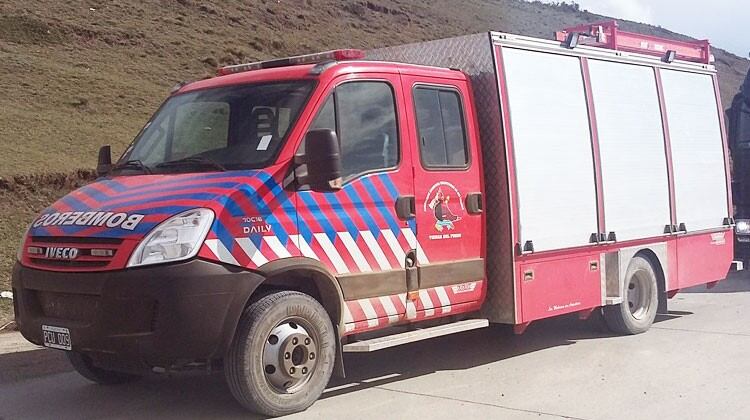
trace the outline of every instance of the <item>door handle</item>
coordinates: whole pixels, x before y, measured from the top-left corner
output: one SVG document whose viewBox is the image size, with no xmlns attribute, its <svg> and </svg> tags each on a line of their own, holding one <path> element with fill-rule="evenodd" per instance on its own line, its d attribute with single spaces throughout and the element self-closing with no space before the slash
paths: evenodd
<svg viewBox="0 0 750 420">
<path fill-rule="evenodd" d="M 482 205 L 482 194 L 477 192 L 473 193 L 468 193 L 466 199 L 466 209 L 469 214 L 479 214 L 483 212 Z"/>
<path fill-rule="evenodd" d="M 415 217 L 415 197 L 410 195 L 406 196 L 399 196 L 396 200 L 395 206 L 397 216 L 402 220 L 407 220 Z"/>
</svg>

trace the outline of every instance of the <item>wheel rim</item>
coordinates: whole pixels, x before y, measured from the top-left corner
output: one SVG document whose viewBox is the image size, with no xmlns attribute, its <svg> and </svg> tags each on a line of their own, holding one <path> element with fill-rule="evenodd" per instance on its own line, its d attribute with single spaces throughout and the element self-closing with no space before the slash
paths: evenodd
<svg viewBox="0 0 750 420">
<path fill-rule="evenodd" d="M 648 312 L 651 305 L 652 293 L 651 294 L 653 285 L 649 277 L 646 272 L 641 270 L 636 272 L 630 279 L 628 284 L 627 299 L 631 315 L 638 320 L 643 319 Z"/>
<path fill-rule="evenodd" d="M 263 354 L 263 365 L 265 378 L 269 385 L 277 392 L 287 394 L 295 393 L 304 387 L 313 375 L 317 366 L 318 354 L 317 342 L 314 329 L 305 320 L 298 318 L 291 318 L 281 321 L 268 335 L 265 342 Z"/>
</svg>

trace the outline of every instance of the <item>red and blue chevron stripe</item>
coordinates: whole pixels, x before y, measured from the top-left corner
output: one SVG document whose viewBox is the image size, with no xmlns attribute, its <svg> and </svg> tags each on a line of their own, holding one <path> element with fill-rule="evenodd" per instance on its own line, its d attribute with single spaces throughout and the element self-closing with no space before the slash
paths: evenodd
<svg viewBox="0 0 750 420">
<path fill-rule="evenodd" d="M 112 244 L 111 240 L 119 240 L 116 254 L 103 265 L 51 269 L 89 271 L 123 269 L 137 243 L 160 223 L 176 214 L 192 208 L 207 207 L 215 212 L 216 218 L 199 253 L 200 258 L 253 269 L 275 260 L 297 256 L 319 260 L 335 275 L 403 269 L 407 252 L 417 248 L 419 263 L 430 263 L 416 238 L 416 227 L 413 221 L 402 221 L 396 216 L 394 204 L 401 191 L 408 191 L 408 184 L 398 186 L 390 174 L 372 174 L 350 182 L 338 192 L 286 191 L 277 180 L 281 173 L 278 167 L 263 171 L 238 171 L 202 174 L 144 175 L 102 179 L 68 194 L 46 209 L 38 219 L 50 214 L 82 214 L 88 212 L 120 213 L 144 216 L 133 228 L 63 224 L 39 224 L 31 229 L 27 245 L 61 243 L 67 240 L 84 249 L 98 247 L 97 240 Z M 485 289 L 481 282 L 470 286 L 468 295 L 461 289 L 438 288 L 420 291 L 418 300 L 408 301 L 402 294 L 345 302 L 344 320 L 347 334 L 379 328 L 398 323 L 427 318 L 476 309 L 477 298 Z M 27 265 L 48 269 L 27 255 L 23 259 Z M 97 258 L 86 256 L 83 262 L 96 262 Z M 94 242 L 80 244 L 81 237 Z"/>
</svg>

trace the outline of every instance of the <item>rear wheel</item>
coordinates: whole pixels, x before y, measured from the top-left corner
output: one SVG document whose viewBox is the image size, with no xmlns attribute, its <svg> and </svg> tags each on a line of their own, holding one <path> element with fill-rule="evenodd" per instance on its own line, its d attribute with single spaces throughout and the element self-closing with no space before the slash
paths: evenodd
<svg viewBox="0 0 750 420">
<path fill-rule="evenodd" d="M 656 274 L 649 260 L 641 256 L 636 256 L 631 261 L 626 274 L 622 293 L 623 301 L 620 305 L 604 306 L 604 318 L 610 330 L 622 334 L 637 334 L 647 331 L 653 323 L 657 313 L 658 305 L 658 290 Z"/>
<path fill-rule="evenodd" d="M 114 385 L 128 383 L 140 379 L 140 376 L 136 375 L 113 371 L 96 367 L 88 356 L 84 354 L 73 352 L 67 352 L 67 357 L 74 368 L 80 375 L 89 380 L 102 385 Z"/>
<path fill-rule="evenodd" d="M 315 299 L 303 293 L 288 291 L 283 291 L 270 294 L 251 304 L 245 311 L 240 321 L 235 339 L 225 360 L 225 375 L 233 396 L 247 409 L 267 416 L 280 416 L 304 410 L 315 402 L 322 393 L 332 374 L 335 355 L 335 335 L 328 313 Z"/>
</svg>

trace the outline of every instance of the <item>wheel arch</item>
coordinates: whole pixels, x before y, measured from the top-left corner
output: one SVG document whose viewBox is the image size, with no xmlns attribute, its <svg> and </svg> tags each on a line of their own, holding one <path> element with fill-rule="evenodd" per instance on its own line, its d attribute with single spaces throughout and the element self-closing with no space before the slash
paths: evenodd
<svg viewBox="0 0 750 420">
<path fill-rule="evenodd" d="M 316 260 L 304 257 L 293 257 L 270 262 L 257 269 L 266 279 L 249 298 L 247 304 L 271 291 L 280 290 L 294 290 L 309 294 L 318 300 L 328 313 L 334 325 L 340 330 L 343 326 L 343 294 L 337 280 L 323 264 Z"/>
<path fill-rule="evenodd" d="M 656 276 L 658 292 L 658 312 L 666 312 L 667 308 L 667 301 L 666 276 L 664 268 L 668 261 L 662 261 L 662 258 L 666 259 L 666 254 L 660 257 L 652 248 L 647 247 L 640 250 L 634 254 L 633 258 L 638 257 L 645 258 L 651 265 L 654 270 Z"/>
</svg>

